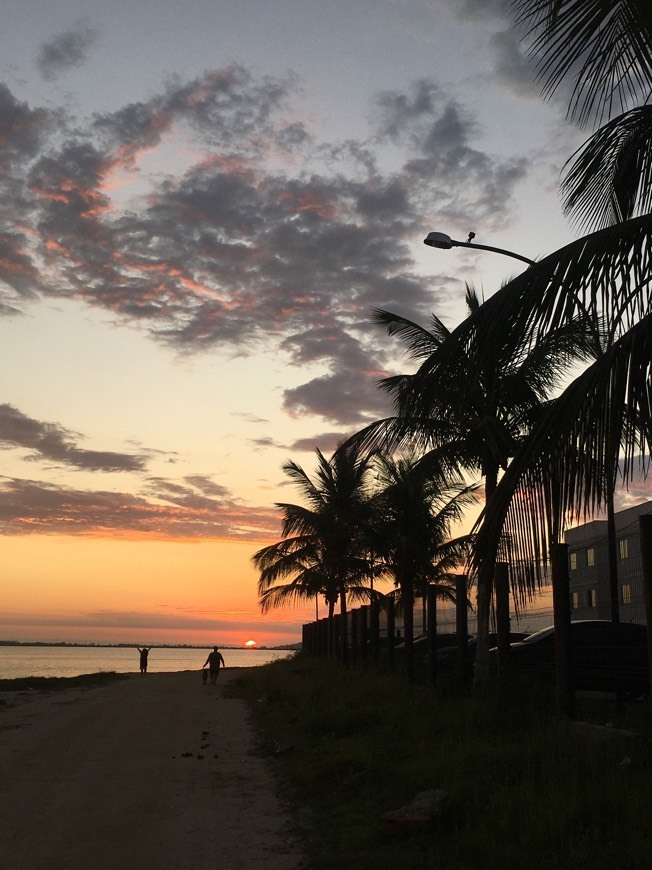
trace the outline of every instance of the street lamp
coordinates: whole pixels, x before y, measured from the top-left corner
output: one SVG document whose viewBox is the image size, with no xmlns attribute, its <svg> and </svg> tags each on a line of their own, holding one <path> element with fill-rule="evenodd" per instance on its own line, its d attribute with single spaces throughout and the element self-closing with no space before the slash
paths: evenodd
<svg viewBox="0 0 652 870">
<path fill-rule="evenodd" d="M 446 234 L 439 232 L 430 232 L 424 240 L 424 244 L 435 248 L 444 249 L 448 249 L 459 246 L 474 249 L 478 249 L 497 253 L 512 257 L 533 266 L 535 261 L 516 253 L 495 247 L 478 244 L 473 244 L 471 240 L 475 238 L 475 233 L 470 233 L 467 241 L 465 242 L 454 240 Z"/>
</svg>

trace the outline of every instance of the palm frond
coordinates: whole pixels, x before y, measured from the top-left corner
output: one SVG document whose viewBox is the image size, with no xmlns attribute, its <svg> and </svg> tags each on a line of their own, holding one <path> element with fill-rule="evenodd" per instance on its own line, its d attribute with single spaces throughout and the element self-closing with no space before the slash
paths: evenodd
<svg viewBox="0 0 652 870">
<path fill-rule="evenodd" d="M 605 119 L 626 110 L 640 100 L 641 93 L 647 95 L 652 81 L 652 9 L 648 0 L 512 0 L 511 4 L 519 25 L 524 28 L 530 54 L 535 60 L 536 77 L 542 84 L 543 98 L 550 98 L 566 78 L 573 77 L 574 81 L 569 107 L 569 116 L 582 127 L 595 118 L 599 124 Z"/>
<path fill-rule="evenodd" d="M 565 213 L 571 216 L 575 223 L 591 229 L 597 229 L 632 218 L 636 212 L 645 213 L 652 211 L 652 106 L 644 105 L 618 116 L 599 129 L 568 161 L 566 173 L 561 186 Z"/>
<path fill-rule="evenodd" d="M 496 540 L 501 534 L 508 539 L 522 565 L 535 566 L 546 557 L 550 544 L 559 540 L 565 524 L 570 518 L 589 515 L 605 506 L 608 492 L 605 482 L 621 475 L 625 484 L 633 475 L 649 469 L 652 443 L 652 313 L 633 327 L 584 372 L 553 402 L 501 480 L 479 523 L 478 538 L 483 541 Z"/>
<path fill-rule="evenodd" d="M 448 337 L 449 331 L 442 321 L 433 314 L 431 316 L 430 329 L 426 328 L 402 316 L 380 309 L 373 309 L 371 318 L 376 322 L 387 327 L 387 335 L 401 339 L 407 347 L 407 354 L 414 359 L 420 359 L 428 356 Z"/>
<path fill-rule="evenodd" d="M 469 347 L 481 339 L 488 347 L 507 331 L 526 336 L 533 347 L 547 333 L 555 330 L 570 322 L 579 314 L 591 322 L 600 323 L 608 344 L 648 313 L 650 307 L 652 272 L 652 213 L 606 228 L 575 241 L 541 260 L 505 285 L 484 303 L 475 315 L 469 316 L 451 335 L 451 346 L 457 343 Z M 448 354 L 448 368 L 453 365 L 459 353 L 459 349 Z M 438 354 L 440 365 L 448 346 L 446 342 Z"/>
<path fill-rule="evenodd" d="M 300 583 L 297 582 L 268 588 L 259 597 L 259 604 L 262 613 L 266 613 L 273 609 L 280 608 L 292 604 L 298 604 L 315 597 L 315 593 L 310 591 Z"/>
</svg>

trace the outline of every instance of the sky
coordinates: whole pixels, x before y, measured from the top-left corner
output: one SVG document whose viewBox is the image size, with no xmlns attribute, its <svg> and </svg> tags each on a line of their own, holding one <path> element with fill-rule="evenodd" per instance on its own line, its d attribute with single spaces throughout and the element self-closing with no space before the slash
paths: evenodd
<svg viewBox="0 0 652 870">
<path fill-rule="evenodd" d="M 578 236 L 563 215 L 557 188 L 562 167 L 584 136 L 565 121 L 565 102 L 542 103 L 519 39 L 500 3 L 483 0 L 193 0 L 29 0 L 6 0 L 0 25 L 0 354 L 2 359 L 0 405 L 0 639 L 157 643 L 297 643 L 315 605 L 260 613 L 252 553 L 281 537 L 277 502 L 298 500 L 281 469 L 290 458 L 312 472 L 316 447 L 328 456 L 345 437 L 390 412 L 377 381 L 410 368 L 402 349 L 371 321 L 371 310 L 384 308 L 424 323 L 432 310 L 453 327 L 463 316 L 466 281 L 488 297 L 522 267 L 511 259 L 461 248 L 441 252 L 422 245 L 433 229 L 540 258 Z"/>
</svg>

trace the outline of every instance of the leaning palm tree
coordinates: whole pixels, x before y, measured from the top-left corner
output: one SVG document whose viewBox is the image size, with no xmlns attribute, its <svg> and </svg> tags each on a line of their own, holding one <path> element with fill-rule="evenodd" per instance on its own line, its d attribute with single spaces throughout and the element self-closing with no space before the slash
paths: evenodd
<svg viewBox="0 0 652 870">
<path fill-rule="evenodd" d="M 571 75 L 575 83 L 569 107 L 570 117 L 584 126 L 593 120 L 602 125 L 577 154 L 562 186 L 567 211 L 585 225 L 599 227 L 597 231 L 551 255 L 504 287 L 487 305 L 489 321 L 520 332 L 533 342 L 580 312 L 599 328 L 603 339 L 596 343 L 595 363 L 564 391 L 542 419 L 536 434 L 501 481 L 494 516 L 484 524 L 483 535 L 494 543 L 504 521 L 521 530 L 521 544 L 527 551 L 534 539 L 549 543 L 558 534 L 569 516 L 610 508 L 617 479 L 626 483 L 633 474 L 648 470 L 650 451 L 650 321 L 652 269 L 652 215 L 647 213 L 652 205 L 652 116 L 649 105 L 635 106 L 637 99 L 648 100 L 652 87 L 652 5 L 643 0 L 513 0 L 519 21 L 525 27 L 546 97 Z M 541 504 L 556 512 L 553 527 L 541 528 Z M 457 335 L 461 343 L 473 342 L 473 329 L 486 328 L 486 319 Z M 555 468 L 556 490 L 547 487 L 546 478 Z"/>
<path fill-rule="evenodd" d="M 407 675 L 413 677 L 414 659 L 413 639 L 414 633 L 413 619 L 415 592 L 425 596 L 426 587 L 434 586 L 442 597 L 453 599 L 453 570 L 468 560 L 472 537 L 466 535 L 451 539 L 451 530 L 461 519 L 467 507 L 477 500 L 477 487 L 464 485 L 461 479 L 451 482 L 434 452 L 420 458 L 410 454 L 394 457 L 376 455 L 378 490 L 373 499 L 373 539 L 381 572 L 392 580 L 398 591 L 403 614 Z"/>
<path fill-rule="evenodd" d="M 644 355 L 648 352 L 641 340 L 627 340 L 630 329 L 639 335 L 650 308 L 650 219 L 647 213 L 652 205 L 652 113 L 647 102 L 652 91 L 652 6 L 648 0 L 512 0 L 511 4 L 537 64 L 536 72 L 548 99 L 567 77 L 574 81 L 568 115 L 582 127 L 595 121 L 600 127 L 574 157 L 562 186 L 566 210 L 578 222 L 599 230 L 546 258 L 503 288 L 487 305 L 484 317 L 471 318 L 454 337 L 464 348 L 473 345 L 480 330 L 491 340 L 498 339 L 507 327 L 534 344 L 579 314 L 592 324 L 603 340 L 593 342 L 596 361 L 592 371 L 601 373 L 601 396 L 592 396 L 590 426 L 573 418 L 577 402 L 577 384 L 564 393 L 543 418 L 535 438 L 500 483 L 500 497 L 485 514 L 477 551 L 479 587 L 486 584 L 509 512 L 511 519 L 510 539 L 516 539 L 529 555 L 557 538 L 569 514 L 606 508 L 609 515 L 618 473 L 626 480 L 632 469 L 636 449 L 649 457 L 649 368 Z M 638 402 L 623 409 L 611 400 L 628 374 L 639 379 L 627 387 Z M 555 456 L 566 460 L 555 468 Z"/>
<path fill-rule="evenodd" d="M 313 480 L 296 462 L 287 462 L 283 469 L 303 495 L 306 505 L 283 503 L 276 504 L 283 514 L 282 540 L 255 553 L 252 559 L 259 571 L 259 603 L 264 611 L 288 602 L 322 595 L 326 600 L 330 625 L 329 638 L 333 650 L 333 617 L 336 604 L 339 599 L 342 616 L 346 615 L 348 596 L 354 599 L 370 598 L 367 580 L 370 573 L 365 532 L 368 500 L 367 485 L 370 460 L 353 449 L 339 449 L 329 461 L 317 448 L 317 470 Z M 290 583 L 277 582 L 290 577 Z"/>
</svg>

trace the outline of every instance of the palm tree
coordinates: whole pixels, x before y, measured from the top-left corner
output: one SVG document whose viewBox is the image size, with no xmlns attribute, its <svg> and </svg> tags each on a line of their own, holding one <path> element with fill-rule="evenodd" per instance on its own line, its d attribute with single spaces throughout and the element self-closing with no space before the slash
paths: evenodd
<svg viewBox="0 0 652 870">
<path fill-rule="evenodd" d="M 306 505 L 276 503 L 283 515 L 282 540 L 258 551 L 252 558 L 260 573 L 258 589 L 261 608 L 265 611 L 292 601 L 323 595 L 328 606 L 331 652 L 333 648 L 333 619 L 335 606 L 339 599 L 343 621 L 347 610 L 347 595 L 355 599 L 371 597 L 366 581 L 370 572 L 365 534 L 368 505 L 367 480 L 371 461 L 354 449 L 339 448 L 329 461 L 317 448 L 317 469 L 314 481 L 296 462 L 288 461 L 282 468 L 303 495 Z M 289 583 L 279 584 L 278 580 L 292 578 Z"/>
<path fill-rule="evenodd" d="M 566 76 L 572 75 L 575 82 L 569 108 L 570 117 L 584 126 L 592 120 L 603 124 L 578 152 L 562 186 L 567 212 L 597 231 L 558 251 L 503 288 L 488 302 L 489 335 L 509 327 L 535 342 L 580 312 L 595 326 L 594 364 L 562 393 L 540 422 L 535 434 L 501 481 L 492 519 L 485 523 L 480 537 L 493 541 L 504 523 L 521 531 L 520 544 L 527 553 L 535 540 L 545 546 L 559 534 L 567 518 L 605 507 L 609 515 L 617 479 L 627 480 L 649 464 L 651 433 L 649 312 L 651 299 L 652 216 L 646 213 L 652 204 L 652 114 L 649 106 L 632 106 L 641 95 L 648 99 L 652 88 L 652 8 L 647 0 L 514 0 L 513 6 L 531 44 L 545 96 L 550 96 Z M 553 525 L 542 525 L 541 505 L 555 511 Z M 473 329 L 486 327 L 486 319 L 457 337 L 463 343 L 473 341 Z M 554 468 L 556 491 L 552 493 L 546 479 Z"/>
<path fill-rule="evenodd" d="M 580 2 L 564 0 L 516 0 L 512 3 L 519 23 L 525 29 L 531 52 L 537 60 L 537 75 L 543 86 L 543 97 L 549 97 L 566 77 L 573 76 L 575 83 L 569 107 L 569 116 L 583 127 L 594 120 L 601 125 L 567 163 L 567 171 L 561 187 L 565 211 L 578 225 L 599 229 L 626 221 L 635 215 L 649 213 L 652 203 L 652 105 L 635 105 L 642 99 L 649 100 L 652 82 L 652 8 L 647 0 Z M 612 619 L 618 621 L 617 566 L 614 503 L 617 469 L 613 467 L 604 472 L 605 499 L 607 515 Z M 617 439 L 605 451 L 613 456 L 620 447 L 620 434 L 610 428 L 610 437 Z M 604 350 L 621 334 L 607 332 Z"/>
<path fill-rule="evenodd" d="M 513 0 L 512 4 L 537 62 L 537 73 L 548 98 L 570 74 L 575 81 L 568 114 L 583 127 L 593 119 L 604 124 L 577 153 L 562 187 L 567 213 L 599 230 L 541 261 L 506 286 L 463 325 L 453 336 L 451 360 L 476 344 L 480 333 L 490 342 L 500 341 L 507 328 L 532 346 L 578 315 L 593 327 L 595 362 L 587 374 L 569 387 L 544 414 L 532 439 L 517 453 L 483 515 L 476 552 L 479 589 L 486 588 L 507 521 L 509 536 L 524 554 L 537 554 L 559 535 L 567 516 L 609 505 L 619 472 L 626 481 L 637 463 L 646 470 L 650 452 L 650 360 L 646 334 L 650 305 L 650 218 L 646 213 L 652 203 L 652 117 L 649 106 L 633 106 L 640 97 L 649 98 L 652 82 L 652 7 L 647 0 Z M 592 394 L 584 407 L 578 392 L 590 382 Z"/>
<path fill-rule="evenodd" d="M 413 358 L 423 360 L 415 374 L 387 379 L 382 385 L 394 396 L 398 416 L 375 423 L 354 437 L 355 444 L 372 444 L 383 450 L 408 444 L 422 450 L 437 449 L 441 461 L 447 460 L 449 474 L 458 474 L 463 469 L 467 474 L 483 476 L 487 511 L 501 475 L 518 450 L 571 363 L 589 355 L 591 335 L 584 316 L 571 318 L 533 344 L 527 335 L 490 319 L 486 301 L 482 306 L 472 288 L 467 288 L 468 319 L 452 332 L 433 314 L 428 331 L 405 319 L 384 311 L 375 312 L 376 319 L 387 326 L 388 332 L 404 339 Z M 477 663 L 480 673 L 487 665 L 493 570 L 497 554 L 485 542 L 486 552 L 475 559 L 479 567 L 477 609 L 478 631 Z M 535 578 L 530 571 L 525 582 L 532 583 Z"/>
<path fill-rule="evenodd" d="M 410 453 L 396 458 L 377 454 L 376 462 L 379 489 L 373 499 L 373 519 L 372 524 L 381 571 L 392 579 L 400 594 L 400 601 L 403 612 L 407 675 L 413 677 L 414 659 L 413 639 L 414 635 L 413 616 L 415 592 L 425 597 L 426 588 L 434 586 L 443 598 L 454 598 L 453 570 L 468 560 L 471 541 L 469 534 L 451 540 L 451 529 L 462 517 L 466 508 L 477 499 L 475 486 L 466 486 L 460 481 L 450 482 L 433 452 L 419 459 Z"/>
</svg>

